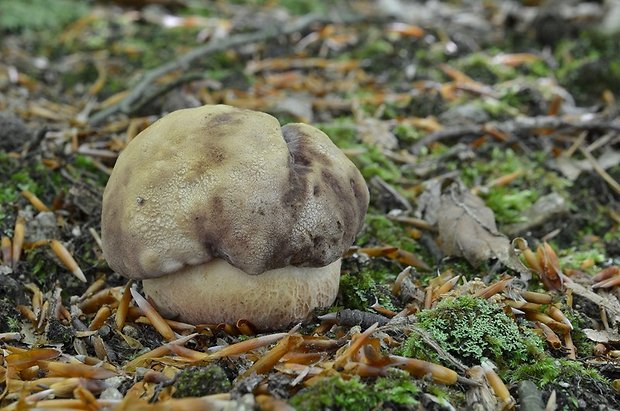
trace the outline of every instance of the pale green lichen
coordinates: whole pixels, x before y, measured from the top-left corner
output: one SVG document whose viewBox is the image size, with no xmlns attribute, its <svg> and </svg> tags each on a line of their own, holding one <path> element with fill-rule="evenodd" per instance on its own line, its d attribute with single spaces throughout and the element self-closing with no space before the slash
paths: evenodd
<svg viewBox="0 0 620 411">
<path fill-rule="evenodd" d="M 484 299 L 470 296 L 462 296 L 457 298 L 448 298 L 438 304 L 435 308 L 421 312 L 418 317 L 420 327 L 428 331 L 437 342 L 445 349 L 469 364 L 476 364 L 487 357 L 499 365 L 509 367 L 513 363 L 528 362 L 543 352 L 541 340 L 533 335 L 526 335 L 520 331 L 516 323 L 503 312 L 500 307 L 491 303 Z"/>
</svg>

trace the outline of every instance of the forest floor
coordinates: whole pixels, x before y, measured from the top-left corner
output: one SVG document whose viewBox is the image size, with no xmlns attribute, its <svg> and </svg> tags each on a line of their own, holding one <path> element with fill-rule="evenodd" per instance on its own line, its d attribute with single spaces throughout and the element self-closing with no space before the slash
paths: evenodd
<svg viewBox="0 0 620 411">
<path fill-rule="evenodd" d="M 618 10 L 606 9 L 614 2 L 476 1 L 206 1 L 179 0 L 141 1 L 14 0 L 0 2 L 0 226 L 0 406 L 2 410 L 53 409 L 195 410 L 200 409 L 348 410 L 553 409 L 620 410 L 620 59 Z M 164 320 L 130 294 L 130 283 L 107 266 L 100 243 L 102 194 L 117 157 L 131 139 L 167 112 L 207 104 L 226 104 L 270 113 L 282 123 L 305 122 L 322 129 L 360 169 L 372 194 L 364 228 L 344 259 L 336 302 L 293 329 L 258 333 L 244 318 L 234 324 L 186 324 Z"/>
</svg>

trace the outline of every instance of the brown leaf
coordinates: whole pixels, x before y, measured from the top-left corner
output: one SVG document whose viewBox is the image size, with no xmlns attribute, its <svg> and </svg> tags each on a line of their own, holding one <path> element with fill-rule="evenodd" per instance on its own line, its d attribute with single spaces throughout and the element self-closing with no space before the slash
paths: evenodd
<svg viewBox="0 0 620 411">
<path fill-rule="evenodd" d="M 508 238 L 497 230 L 493 211 L 484 204 L 483 200 L 467 191 L 461 184 L 454 183 L 443 192 L 437 214 L 437 221 L 441 250 L 447 255 L 465 257 L 473 266 L 477 266 L 491 258 L 496 258 L 505 265 L 521 273 L 526 273 L 527 269 L 518 261 Z"/>
</svg>

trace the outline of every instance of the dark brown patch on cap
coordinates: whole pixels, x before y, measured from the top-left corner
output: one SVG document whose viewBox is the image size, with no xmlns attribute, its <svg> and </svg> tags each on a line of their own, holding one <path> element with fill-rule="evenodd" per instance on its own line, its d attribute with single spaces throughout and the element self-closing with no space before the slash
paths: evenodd
<svg viewBox="0 0 620 411">
<path fill-rule="evenodd" d="M 317 164 L 327 167 L 331 167 L 332 162 L 325 154 L 321 153 L 314 148 L 313 137 L 304 132 L 298 124 L 291 124 L 282 127 L 282 131 L 283 137 L 287 144 L 290 153 L 293 159 L 293 163 L 299 165 L 308 167 Z"/>
<path fill-rule="evenodd" d="M 358 231 L 358 223 L 365 213 L 365 201 L 361 208 L 359 202 L 356 203 L 349 200 L 353 190 L 345 186 L 346 179 L 340 178 L 326 168 L 321 171 L 321 177 L 326 186 L 331 188 L 335 197 L 334 202 L 340 206 L 335 210 L 336 215 L 340 215 L 342 220 L 345 222 L 344 229 L 343 238 L 352 241 Z M 338 219 L 336 222 L 339 227 L 343 225 Z"/>
<path fill-rule="evenodd" d="M 210 127 L 219 127 L 223 125 L 229 124 L 233 122 L 237 116 L 232 112 L 228 112 L 224 113 L 218 114 L 210 117 L 209 116 L 207 125 Z"/>
</svg>

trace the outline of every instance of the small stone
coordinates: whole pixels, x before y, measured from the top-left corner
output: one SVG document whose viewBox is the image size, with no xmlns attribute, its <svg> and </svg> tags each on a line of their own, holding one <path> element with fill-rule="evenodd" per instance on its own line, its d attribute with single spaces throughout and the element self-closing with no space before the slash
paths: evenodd
<svg viewBox="0 0 620 411">
<path fill-rule="evenodd" d="M 20 149 L 33 138 L 33 133 L 20 118 L 5 112 L 0 112 L 0 150 L 11 151 L 15 151 Z"/>
</svg>

